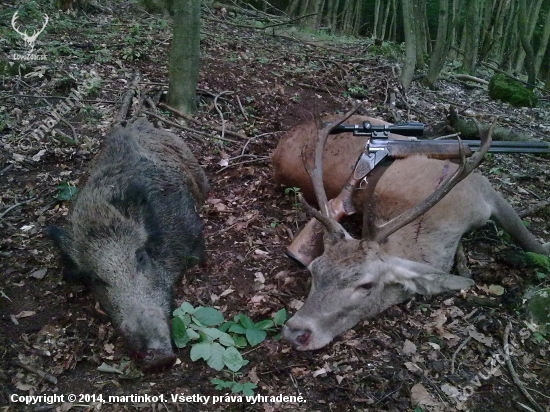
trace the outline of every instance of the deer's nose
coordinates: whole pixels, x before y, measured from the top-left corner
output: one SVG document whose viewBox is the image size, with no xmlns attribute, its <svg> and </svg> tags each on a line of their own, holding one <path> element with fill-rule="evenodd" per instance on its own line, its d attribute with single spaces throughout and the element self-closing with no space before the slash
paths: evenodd
<svg viewBox="0 0 550 412">
<path fill-rule="evenodd" d="M 293 346 L 297 348 L 307 346 L 310 342 L 312 332 L 307 329 L 295 329 L 286 325 L 283 328 L 282 335 L 284 339 L 290 342 Z"/>
</svg>

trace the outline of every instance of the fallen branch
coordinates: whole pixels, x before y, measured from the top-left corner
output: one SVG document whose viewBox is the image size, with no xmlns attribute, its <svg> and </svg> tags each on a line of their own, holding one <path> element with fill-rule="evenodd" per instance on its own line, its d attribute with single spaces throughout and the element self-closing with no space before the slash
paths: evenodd
<svg viewBox="0 0 550 412">
<path fill-rule="evenodd" d="M 187 132 L 193 133 L 208 139 L 211 138 L 221 140 L 232 143 L 237 143 L 237 141 L 225 138 L 215 137 L 209 135 L 200 131 L 196 130 L 190 128 L 174 122 L 168 120 L 154 113 L 142 109 L 141 113 L 151 116 L 171 126 L 178 128 Z M 195 140 L 199 141 L 201 140 L 192 135 Z"/>
<path fill-rule="evenodd" d="M 535 401 L 527 391 L 524 384 L 520 380 L 514 368 L 510 357 L 509 344 L 509 336 L 511 328 L 511 323 L 509 322 L 505 329 L 503 339 L 503 347 L 505 354 L 505 359 L 510 373 L 514 382 L 518 388 L 527 399 L 533 407 L 537 412 L 544 412 L 543 408 Z"/>
<path fill-rule="evenodd" d="M 211 129 L 221 133 L 222 129 L 214 126 L 206 125 L 199 121 L 163 103 L 159 103 L 158 107 L 164 108 L 181 117 L 195 124 L 199 125 L 203 127 L 207 127 Z M 248 137 L 239 133 L 230 131 L 225 131 L 226 134 L 244 140 L 248 140 Z"/>
<path fill-rule="evenodd" d="M 542 201 L 532 205 L 519 212 L 518 213 L 518 214 L 520 218 L 524 218 L 536 213 L 542 210 L 550 205 L 550 200 L 545 200 L 547 201 Z"/>
<path fill-rule="evenodd" d="M 52 375 L 47 373 L 40 369 L 26 364 L 17 360 L 13 362 L 16 364 L 14 365 L 16 365 L 34 374 L 35 374 L 49 382 L 55 384 L 57 384 L 57 379 L 56 377 Z"/>
<path fill-rule="evenodd" d="M 457 354 L 466 346 L 471 339 L 471 336 L 468 336 L 459 346 L 453 354 L 452 356 L 451 363 L 451 373 L 454 373 L 455 371 L 455 366 L 454 366 Z"/>
<path fill-rule="evenodd" d="M 464 81 L 471 81 L 479 83 L 484 85 L 488 85 L 489 83 L 489 81 L 475 77 L 470 75 L 462 74 L 459 74 L 455 75 L 455 77 L 456 79 Z"/>
<path fill-rule="evenodd" d="M 133 97 L 139 90 L 139 80 L 140 76 L 138 72 L 134 78 L 132 82 L 129 90 L 124 94 L 121 107 L 115 118 L 113 125 L 118 125 L 122 123 L 128 114 Z"/>
</svg>

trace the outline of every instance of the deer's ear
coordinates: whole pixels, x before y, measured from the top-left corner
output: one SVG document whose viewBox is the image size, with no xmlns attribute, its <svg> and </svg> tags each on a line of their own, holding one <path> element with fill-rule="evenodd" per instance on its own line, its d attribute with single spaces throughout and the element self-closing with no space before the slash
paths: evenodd
<svg viewBox="0 0 550 412">
<path fill-rule="evenodd" d="M 473 285 L 474 281 L 464 277 L 452 275 L 432 267 L 428 265 L 396 257 L 391 257 L 392 261 L 389 269 L 383 278 L 386 284 L 390 283 L 403 285 L 405 289 L 413 293 L 418 293 L 424 295 L 428 295 L 437 294 L 449 291 L 466 289 Z"/>
</svg>

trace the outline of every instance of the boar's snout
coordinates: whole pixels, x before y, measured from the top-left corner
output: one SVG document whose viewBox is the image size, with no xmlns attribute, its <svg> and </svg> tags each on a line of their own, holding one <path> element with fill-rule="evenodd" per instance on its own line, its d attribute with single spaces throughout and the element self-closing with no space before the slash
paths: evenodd
<svg viewBox="0 0 550 412">
<path fill-rule="evenodd" d="M 176 358 L 172 348 L 170 331 L 164 310 L 162 308 L 153 306 L 145 306 L 126 313 L 125 318 L 121 323 L 119 328 L 127 344 L 129 351 L 140 363 L 143 369 L 147 371 L 152 371 L 161 369 L 172 366 Z"/>
<path fill-rule="evenodd" d="M 311 335 L 311 331 L 307 329 L 294 329 L 286 325 L 283 327 L 282 334 L 283 338 L 293 345 L 297 350 L 303 350 L 309 346 L 310 342 Z"/>
</svg>

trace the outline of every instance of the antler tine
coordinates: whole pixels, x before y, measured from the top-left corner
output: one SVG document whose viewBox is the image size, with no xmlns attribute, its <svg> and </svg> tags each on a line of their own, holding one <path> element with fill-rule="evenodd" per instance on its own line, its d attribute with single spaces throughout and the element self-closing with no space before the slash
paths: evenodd
<svg viewBox="0 0 550 412">
<path fill-rule="evenodd" d="M 461 162 L 459 167 L 451 177 L 445 181 L 429 196 L 424 201 L 394 218 L 382 225 L 376 225 L 376 232 L 374 238 L 375 241 L 382 242 L 399 229 L 413 221 L 426 212 L 436 204 L 457 184 L 471 173 L 480 163 L 489 149 L 491 144 L 492 138 L 497 121 L 495 118 L 487 134 L 483 136 L 480 148 L 470 158 L 466 163 L 465 159 L 464 148 L 462 142 L 459 137 L 459 143 Z"/>
<path fill-rule="evenodd" d="M 314 161 L 313 170 L 308 169 L 308 173 L 312 182 L 314 190 L 320 210 L 325 216 L 329 216 L 328 205 L 328 200 L 324 188 L 322 176 L 323 170 L 322 171 L 323 153 L 326 142 L 331 131 L 342 123 L 355 113 L 362 104 L 356 104 L 351 110 L 334 122 L 328 124 L 320 130 L 319 129 L 314 155 Z"/>
<path fill-rule="evenodd" d="M 322 161 L 325 144 L 331 131 L 345 121 L 357 111 L 362 104 L 358 103 L 351 110 L 334 122 L 327 125 L 318 131 L 315 147 L 313 169 L 309 169 L 306 162 L 304 162 L 307 172 L 311 179 L 315 195 L 319 206 L 320 212 L 315 211 L 301 196 L 300 200 L 311 214 L 324 225 L 327 230 L 333 233 L 338 231 L 340 226 L 335 220 L 331 218 L 327 197 L 323 182 L 323 168 Z"/>
<path fill-rule="evenodd" d="M 19 35 L 23 36 L 25 34 L 23 33 L 17 29 L 16 24 L 16 22 L 18 18 L 18 11 L 16 11 L 12 17 L 11 23 L 13 28 Z"/>
</svg>

